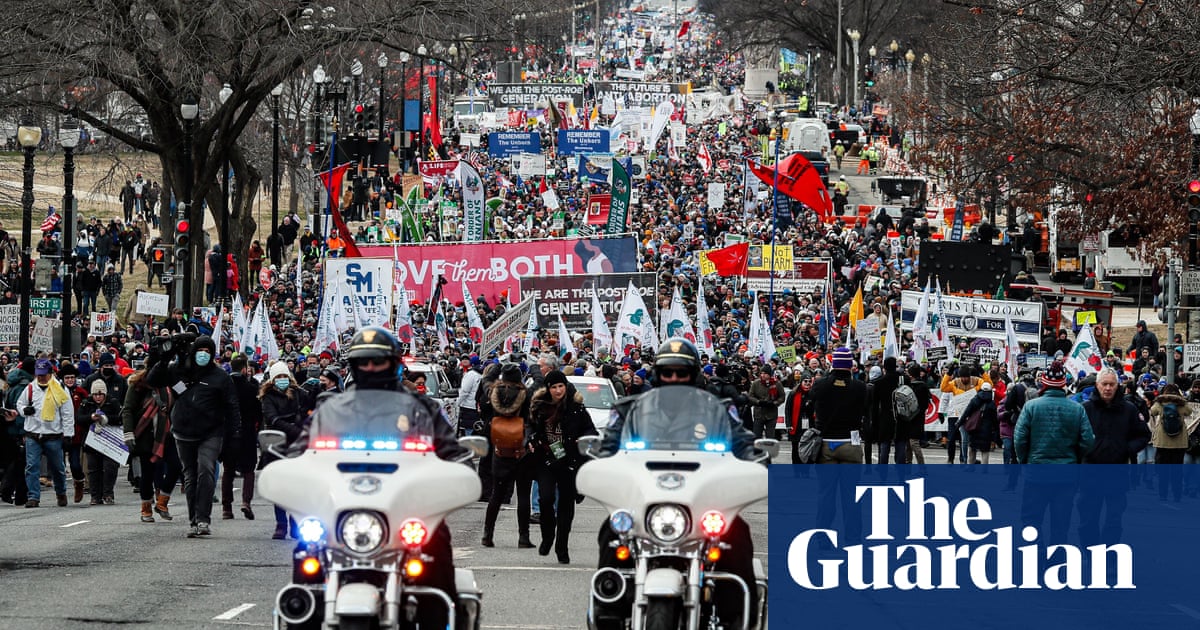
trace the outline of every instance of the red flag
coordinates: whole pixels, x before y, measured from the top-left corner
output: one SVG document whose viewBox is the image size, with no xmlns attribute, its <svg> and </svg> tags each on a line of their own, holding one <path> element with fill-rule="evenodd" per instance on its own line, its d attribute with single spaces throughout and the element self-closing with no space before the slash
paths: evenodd
<svg viewBox="0 0 1200 630">
<path fill-rule="evenodd" d="M 430 108 L 429 112 L 425 114 L 425 119 L 424 123 L 426 130 L 426 135 L 432 147 L 440 147 L 443 143 L 440 127 L 440 121 L 438 115 L 437 88 L 437 76 L 431 74 L 427 78 L 430 102 Z"/>
<path fill-rule="evenodd" d="M 704 173 L 708 173 L 711 169 L 712 165 L 712 158 L 706 146 L 702 142 L 697 151 L 696 157 Z"/>
<path fill-rule="evenodd" d="M 706 256 L 714 266 L 718 275 L 723 277 L 745 275 L 748 262 L 749 242 L 742 242 L 719 249 L 707 252 Z"/>
<path fill-rule="evenodd" d="M 816 168 L 802 154 L 797 153 L 780 160 L 778 167 L 778 190 L 788 197 L 801 202 L 818 213 L 819 217 L 823 219 L 832 214 L 833 210 L 831 198 Z M 769 186 L 775 186 L 775 168 L 750 161 L 749 165 L 752 171 L 758 178 Z"/>
<path fill-rule="evenodd" d="M 690 21 L 683 21 L 677 36 L 677 38 L 682 38 L 686 36 L 690 29 Z"/>
<path fill-rule="evenodd" d="M 341 239 L 346 245 L 346 257 L 360 257 L 361 254 L 353 240 L 353 236 L 340 213 L 339 206 L 340 191 L 345 173 L 351 165 L 347 163 L 336 167 L 330 171 L 320 172 L 319 176 L 323 184 L 329 192 L 330 209 L 332 218 Z"/>
</svg>

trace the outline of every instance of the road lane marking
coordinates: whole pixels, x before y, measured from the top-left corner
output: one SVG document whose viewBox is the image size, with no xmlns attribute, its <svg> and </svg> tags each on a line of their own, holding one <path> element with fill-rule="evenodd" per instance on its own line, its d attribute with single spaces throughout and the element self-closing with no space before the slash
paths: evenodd
<svg viewBox="0 0 1200 630">
<path fill-rule="evenodd" d="M 236 607 L 232 608 L 225 612 L 212 618 L 214 620 L 219 620 L 224 621 L 233 619 L 242 613 L 254 607 L 257 604 L 251 603 L 244 603 Z"/>
<path fill-rule="evenodd" d="M 542 567 L 526 566 L 469 566 L 460 568 L 467 568 L 476 571 L 483 571 L 487 570 L 496 571 L 510 570 L 517 571 L 544 571 L 567 572 L 583 572 L 594 573 L 596 569 L 588 568 L 556 567 L 546 566 Z"/>
<path fill-rule="evenodd" d="M 61 525 L 60 528 L 68 528 L 87 523 L 92 521 L 89 520 L 83 520 L 67 524 Z"/>
</svg>

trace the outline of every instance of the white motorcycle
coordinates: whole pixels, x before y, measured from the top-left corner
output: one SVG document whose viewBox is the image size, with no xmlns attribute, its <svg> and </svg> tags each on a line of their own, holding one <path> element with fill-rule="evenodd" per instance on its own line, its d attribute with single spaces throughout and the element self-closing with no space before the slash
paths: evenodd
<svg viewBox="0 0 1200 630">
<path fill-rule="evenodd" d="M 635 630 L 749 629 L 752 606 L 751 590 L 742 577 L 713 567 L 733 546 L 724 538 L 741 509 L 768 496 L 768 474 L 765 466 L 733 456 L 729 420 L 712 395 L 695 388 L 678 388 L 669 399 L 672 419 L 655 412 L 627 418 L 620 439 L 620 450 L 611 456 L 588 460 L 577 473 L 578 492 L 601 503 L 610 513 L 608 524 L 615 536 L 610 545 L 620 568 L 606 565 L 593 575 L 588 613 L 589 629 L 628 628 Z M 766 628 L 767 576 L 759 560 L 753 559 L 753 577 L 757 591 L 757 628 Z M 716 595 L 719 582 L 741 594 L 739 610 L 720 609 Z M 580 440 L 580 453 L 594 458 L 601 438 L 590 437 Z M 767 453 L 760 461 L 777 453 L 778 445 L 775 440 L 757 440 L 754 445 Z M 607 614 L 598 616 L 598 608 L 604 608 Z"/>
<path fill-rule="evenodd" d="M 259 494 L 295 516 L 299 540 L 293 554 L 292 582 L 277 593 L 273 628 L 338 629 L 365 628 L 395 629 L 421 628 L 421 619 L 434 607 L 446 608 L 447 629 L 479 630 L 482 595 L 469 569 L 455 569 L 453 578 L 458 602 L 442 589 L 422 583 L 422 576 L 431 576 L 438 562 L 451 560 L 428 555 L 426 547 L 447 515 L 476 501 L 481 491 L 478 476 L 468 466 L 439 459 L 428 442 L 415 439 L 362 440 L 350 438 L 317 439 L 302 455 L 288 459 L 280 452 L 287 439 L 280 431 L 264 431 L 259 434 L 260 447 L 280 459 L 264 467 L 258 479 Z M 481 437 L 460 438 L 461 444 L 477 454 L 487 445 Z"/>
</svg>

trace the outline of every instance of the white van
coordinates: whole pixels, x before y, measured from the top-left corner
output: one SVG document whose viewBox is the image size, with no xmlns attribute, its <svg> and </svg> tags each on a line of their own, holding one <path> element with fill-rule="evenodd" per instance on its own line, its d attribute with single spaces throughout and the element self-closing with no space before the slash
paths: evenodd
<svg viewBox="0 0 1200 630">
<path fill-rule="evenodd" d="M 785 126 L 786 138 L 784 147 L 788 153 L 800 151 L 812 151 L 819 152 L 828 158 L 832 150 L 829 131 L 825 123 L 818 119 L 799 119 L 789 123 Z"/>
</svg>

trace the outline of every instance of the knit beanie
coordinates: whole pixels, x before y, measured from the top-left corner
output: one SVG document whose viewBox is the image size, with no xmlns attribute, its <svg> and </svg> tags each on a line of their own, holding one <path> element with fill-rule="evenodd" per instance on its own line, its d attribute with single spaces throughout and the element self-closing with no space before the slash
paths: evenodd
<svg viewBox="0 0 1200 630">
<path fill-rule="evenodd" d="M 844 346 L 834 349 L 832 361 L 832 369 L 843 370 L 851 370 L 853 366 L 853 356 L 850 350 Z"/>
</svg>

